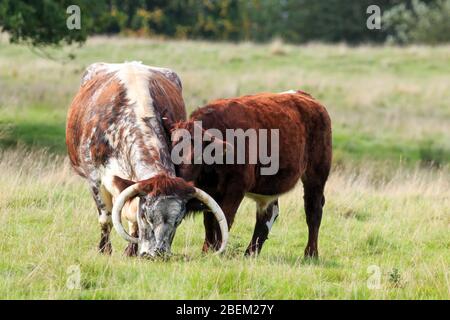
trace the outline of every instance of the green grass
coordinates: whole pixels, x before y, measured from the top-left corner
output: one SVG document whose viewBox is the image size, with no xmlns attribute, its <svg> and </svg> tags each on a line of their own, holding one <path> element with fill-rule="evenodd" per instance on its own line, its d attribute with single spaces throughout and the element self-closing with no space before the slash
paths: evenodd
<svg viewBox="0 0 450 320">
<path fill-rule="evenodd" d="M 320 245 L 321 258 L 317 261 L 303 260 L 302 253 L 308 237 L 303 209 L 299 206 L 302 196 L 300 188 L 281 198 L 281 213 L 259 259 L 244 258 L 243 253 L 252 233 L 255 208 L 253 203 L 246 201 L 242 204 L 232 231 L 230 244 L 225 256 L 201 255 L 200 250 L 204 233 L 201 217 L 189 218 L 179 227 L 173 249 L 175 255 L 169 262 L 125 258 L 122 253 L 126 243 L 113 232 L 114 254 L 110 257 L 99 255 L 96 250 L 99 234 L 94 206 L 84 182 L 73 175 L 67 162 L 38 153 L 26 155 L 21 151 L 3 153 L 0 169 L 2 173 L 0 211 L 1 256 L 0 265 L 0 296 L 7 299 L 20 298 L 135 298 L 166 299 L 179 298 L 214 299 L 218 298 L 279 299 L 379 299 L 447 299 L 449 295 L 450 238 L 449 233 L 450 188 L 448 176 L 440 172 L 421 169 L 399 171 L 389 180 L 377 185 L 375 172 L 368 168 L 365 173 L 354 174 L 349 171 L 335 170 L 329 181 L 326 195 L 328 200 L 321 230 Z M 368 289 L 367 282 L 371 274 L 367 270 L 374 264 L 381 271 L 379 289 Z M 80 288 L 70 289 L 67 285 L 71 278 L 73 265 L 80 270 Z"/>
<path fill-rule="evenodd" d="M 276 43 L 266 45 L 160 41 L 94 38 L 80 49 L 74 49 L 76 60 L 63 64 L 37 57 L 24 47 L 0 43 L 0 193 L 0 297 L 5 299 L 44 298 L 80 299 L 133 298 L 158 299 L 240 299 L 450 299 L 450 293 L 450 90 L 450 47 L 356 47 L 315 45 L 293 46 Z M 307 237 L 301 186 L 281 198 L 281 213 L 259 258 L 244 258 L 243 253 L 252 235 L 255 216 L 255 205 L 247 199 L 240 207 L 225 256 L 204 255 L 200 252 L 204 231 L 201 217 L 188 218 L 179 228 L 173 247 L 174 257 L 168 262 L 125 258 L 122 254 L 125 243 L 113 232 L 114 254 L 109 258 L 96 253 L 99 234 L 96 210 L 85 182 L 72 171 L 65 156 L 64 130 L 67 108 L 78 87 L 85 66 L 97 61 L 120 62 L 125 60 L 140 60 L 149 65 L 168 66 L 176 70 L 182 78 L 186 105 L 190 111 L 212 99 L 262 91 L 282 91 L 293 88 L 308 91 L 327 106 L 333 122 L 334 148 L 334 167 L 326 189 L 326 204 L 319 244 L 320 260 L 302 259 Z M 373 266 L 380 271 L 379 289 L 370 289 Z M 80 286 L 71 289 L 70 282 L 75 279 L 73 268 L 80 270 Z"/>
</svg>

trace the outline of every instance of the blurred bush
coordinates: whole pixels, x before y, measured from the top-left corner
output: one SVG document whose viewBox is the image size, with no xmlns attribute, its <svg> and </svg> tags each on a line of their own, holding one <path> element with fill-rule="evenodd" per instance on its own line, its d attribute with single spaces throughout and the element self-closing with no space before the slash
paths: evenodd
<svg viewBox="0 0 450 320">
<path fill-rule="evenodd" d="M 395 6 L 383 14 L 383 21 L 388 34 L 387 37 L 388 42 L 400 44 L 418 43 L 427 44 L 436 44 L 450 41 L 450 0 L 438 0 L 427 4 L 418 0 L 413 0 L 409 6 L 407 3 L 402 3 Z"/>
<path fill-rule="evenodd" d="M 38 45 L 78 42 L 83 42 L 89 34 L 132 34 L 140 36 L 156 35 L 171 38 L 183 38 L 225 41 L 246 41 L 267 42 L 276 38 L 290 43 L 302 43 L 314 41 L 328 42 L 369 43 L 381 43 L 387 40 L 400 44 L 415 43 L 435 43 L 448 42 L 450 38 L 450 0 L 363 0 L 353 1 L 331 0 L 95 0 L 44 0 L 40 1 L 22 0 L 0 0 L 0 29 L 11 34 L 11 41 L 20 41 Z M 66 26 L 67 13 L 66 8 L 73 4 L 80 5 L 82 16 L 82 30 L 68 30 Z M 382 30 L 368 30 L 366 23 L 369 16 L 366 9 L 371 5 L 378 5 L 383 13 Z"/>
</svg>

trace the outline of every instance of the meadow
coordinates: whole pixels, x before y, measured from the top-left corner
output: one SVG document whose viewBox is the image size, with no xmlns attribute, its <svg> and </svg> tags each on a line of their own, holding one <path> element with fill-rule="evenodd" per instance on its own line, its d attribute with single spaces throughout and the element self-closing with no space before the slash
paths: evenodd
<svg viewBox="0 0 450 320">
<path fill-rule="evenodd" d="M 383 47 L 310 44 L 302 46 L 287 45 L 276 41 L 266 45 L 151 40 L 122 38 L 92 38 L 82 47 L 47 51 L 50 55 L 64 58 L 73 53 L 76 59 L 61 62 L 44 57 L 24 46 L 7 44 L 4 34 L 0 37 L 0 299 L 130 299 L 240 299 L 450 299 L 450 46 Z M 95 251 L 100 236 L 96 210 L 85 182 L 72 171 L 66 157 L 65 144 L 65 120 L 67 109 L 78 88 L 83 71 L 92 61 L 118 62 L 137 60 L 149 65 L 170 67 L 178 72 L 183 82 L 184 99 L 189 112 L 214 98 L 235 96 L 265 91 L 305 90 L 320 100 L 329 110 L 333 123 L 334 165 L 326 190 L 326 202 L 319 242 L 320 259 L 316 260 L 303 259 L 307 236 L 301 185 L 280 199 L 280 214 L 259 258 L 244 258 L 243 253 L 252 235 L 256 205 L 247 199 L 241 206 L 230 234 L 230 246 L 223 257 L 200 253 L 204 235 L 202 217 L 198 215 L 184 221 L 177 232 L 173 248 L 174 255 L 170 261 L 149 261 L 123 257 L 124 241 L 113 233 L 113 256 L 102 256 Z"/>
</svg>

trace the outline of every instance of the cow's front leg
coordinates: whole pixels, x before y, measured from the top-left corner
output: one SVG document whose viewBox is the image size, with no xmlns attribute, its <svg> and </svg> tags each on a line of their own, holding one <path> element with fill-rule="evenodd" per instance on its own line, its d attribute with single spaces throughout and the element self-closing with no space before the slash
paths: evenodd
<svg viewBox="0 0 450 320">
<path fill-rule="evenodd" d="M 112 253 L 112 245 L 110 239 L 110 234 L 112 227 L 112 221 L 111 217 L 112 203 L 111 196 L 104 187 L 98 184 L 92 184 L 91 189 L 94 200 L 96 204 L 99 215 L 99 221 L 101 233 L 100 240 L 98 247 L 99 252 L 108 255 Z"/>
<path fill-rule="evenodd" d="M 220 229 L 219 225 L 216 219 L 211 211 L 204 211 L 204 218 L 205 236 L 205 240 L 202 249 L 205 253 L 211 249 L 212 250 L 217 251 L 220 247 L 221 240 Z"/>
<path fill-rule="evenodd" d="M 269 233 L 275 221 L 279 214 L 279 209 L 278 200 L 276 200 L 271 203 L 268 206 L 264 207 L 257 203 L 257 214 L 255 227 L 252 239 L 245 253 L 246 256 L 257 255 L 259 254 L 265 241 L 267 240 Z"/>
<path fill-rule="evenodd" d="M 138 244 L 136 243 L 129 243 L 124 252 L 125 256 L 131 257 L 136 256 L 137 256 L 138 250 Z M 128 222 L 129 228 L 129 234 L 133 237 L 139 238 L 138 225 L 136 222 Z"/>
<path fill-rule="evenodd" d="M 204 213 L 205 237 L 204 244 L 202 250 L 206 253 L 209 249 L 216 251 L 220 248 L 222 241 L 222 237 L 219 224 L 214 216 L 211 212 L 208 211 Z M 227 220 L 228 228 L 231 229 L 237 210 L 244 196 L 244 192 L 234 191 L 234 193 L 227 193 L 222 199 L 222 201 L 218 202 L 224 213 Z"/>
</svg>

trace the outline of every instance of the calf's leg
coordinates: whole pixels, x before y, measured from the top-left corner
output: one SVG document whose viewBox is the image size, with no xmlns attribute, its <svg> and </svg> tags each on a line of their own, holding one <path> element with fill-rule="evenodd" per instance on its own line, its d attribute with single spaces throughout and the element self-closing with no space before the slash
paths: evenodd
<svg viewBox="0 0 450 320">
<path fill-rule="evenodd" d="M 207 210 L 204 214 L 205 238 L 202 250 L 204 253 L 211 249 L 216 251 L 221 247 L 222 239 L 219 225 L 216 219 L 212 213 Z M 237 210 L 244 196 L 243 192 L 236 191 L 232 192 L 230 191 L 223 197 L 221 201 L 218 201 L 219 206 L 221 207 L 224 213 L 227 220 L 228 227 L 230 230 L 234 220 Z"/>
<path fill-rule="evenodd" d="M 220 228 L 218 223 L 211 211 L 204 211 L 204 218 L 205 236 L 205 240 L 202 249 L 203 252 L 206 252 L 210 249 L 216 251 L 220 248 L 221 240 Z"/>
<path fill-rule="evenodd" d="M 257 211 L 256 222 L 254 231 L 252 239 L 245 253 L 246 256 L 254 255 L 258 255 L 260 252 L 264 243 L 267 238 L 272 226 L 279 214 L 279 210 L 278 199 L 277 199 L 265 207 L 258 203 L 257 204 Z"/>
</svg>

